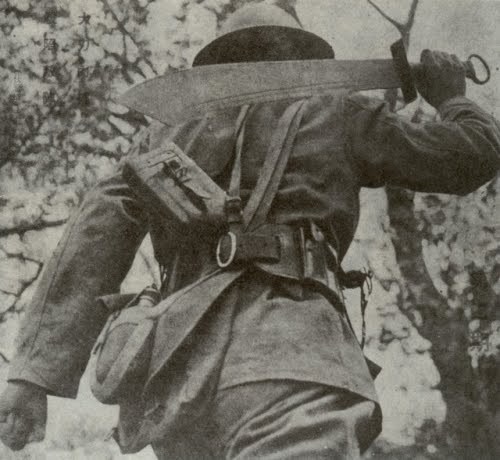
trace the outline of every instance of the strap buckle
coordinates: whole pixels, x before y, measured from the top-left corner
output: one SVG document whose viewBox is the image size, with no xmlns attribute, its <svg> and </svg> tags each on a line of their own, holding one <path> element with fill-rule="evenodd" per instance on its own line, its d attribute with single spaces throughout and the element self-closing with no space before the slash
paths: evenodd
<svg viewBox="0 0 500 460">
<path fill-rule="evenodd" d="M 223 235 L 219 239 L 216 250 L 216 259 L 217 263 L 220 268 L 226 268 L 230 266 L 234 260 L 236 255 L 237 249 L 237 237 L 235 233 L 230 231 Z M 223 246 L 227 238 L 229 238 L 230 244 L 230 250 L 227 259 L 223 260 Z"/>
<path fill-rule="evenodd" d="M 227 196 L 225 206 L 225 211 L 227 219 L 228 225 L 237 224 L 241 224 L 242 220 L 242 202 L 240 196 Z"/>
</svg>

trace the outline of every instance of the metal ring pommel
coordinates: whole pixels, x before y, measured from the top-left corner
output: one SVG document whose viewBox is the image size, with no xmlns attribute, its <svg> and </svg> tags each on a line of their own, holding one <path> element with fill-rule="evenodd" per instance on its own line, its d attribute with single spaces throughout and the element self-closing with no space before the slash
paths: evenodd
<svg viewBox="0 0 500 460">
<path fill-rule="evenodd" d="M 466 74 L 467 78 L 469 78 L 475 83 L 479 85 L 484 85 L 490 80 L 491 76 L 491 71 L 489 66 L 487 62 L 483 57 L 478 54 L 471 54 L 468 58 L 466 62 Z M 485 78 L 482 79 L 478 78 L 475 66 L 473 60 L 476 59 L 482 66 L 485 71 Z"/>
</svg>

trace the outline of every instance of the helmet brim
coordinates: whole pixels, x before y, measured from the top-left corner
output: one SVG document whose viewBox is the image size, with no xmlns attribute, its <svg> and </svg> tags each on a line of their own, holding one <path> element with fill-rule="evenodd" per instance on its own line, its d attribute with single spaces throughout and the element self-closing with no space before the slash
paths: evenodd
<svg viewBox="0 0 500 460">
<path fill-rule="evenodd" d="M 247 62 L 290 60 L 323 59 L 332 59 L 336 56 L 331 46 L 322 38 L 310 32 L 296 28 L 279 26 L 256 26 L 242 29 L 222 35 L 204 47 L 196 56 L 193 62 L 193 66 Z"/>
</svg>

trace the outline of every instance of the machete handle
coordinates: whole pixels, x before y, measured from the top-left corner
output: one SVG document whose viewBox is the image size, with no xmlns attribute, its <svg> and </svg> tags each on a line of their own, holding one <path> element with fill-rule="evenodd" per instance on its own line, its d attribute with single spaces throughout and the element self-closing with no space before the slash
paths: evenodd
<svg viewBox="0 0 500 460">
<path fill-rule="evenodd" d="M 399 38 L 390 48 L 393 59 L 393 63 L 401 83 L 401 88 L 405 103 L 412 103 L 417 97 L 417 92 L 414 79 L 422 75 L 423 68 L 423 64 L 410 64 L 407 59 L 406 48 L 403 40 Z M 467 78 L 471 79 L 475 84 L 484 85 L 490 80 L 491 74 L 490 67 L 484 58 L 477 54 L 471 54 L 467 60 L 463 64 Z M 479 61 L 485 72 L 485 76 L 482 80 L 477 76 L 476 69 L 474 65 L 474 60 Z"/>
<path fill-rule="evenodd" d="M 479 85 L 484 85 L 489 81 L 491 77 L 491 73 L 489 65 L 483 57 L 477 54 L 471 54 L 467 61 L 462 62 L 462 66 L 463 66 L 465 70 L 465 74 L 466 78 L 470 79 L 475 83 Z M 477 75 L 476 69 L 474 65 L 474 59 L 478 60 L 485 72 L 485 77 L 481 80 Z M 411 67 L 414 74 L 418 75 L 422 73 L 423 69 L 423 64 L 412 64 Z"/>
</svg>

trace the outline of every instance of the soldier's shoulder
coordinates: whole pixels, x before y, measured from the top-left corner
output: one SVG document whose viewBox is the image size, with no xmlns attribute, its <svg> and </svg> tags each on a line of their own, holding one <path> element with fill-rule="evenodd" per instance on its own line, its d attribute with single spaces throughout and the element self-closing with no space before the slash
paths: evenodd
<svg viewBox="0 0 500 460">
<path fill-rule="evenodd" d="M 323 95 L 319 95 L 308 98 L 306 102 L 305 113 L 305 119 L 325 119 L 336 118 L 342 115 L 345 109 L 346 100 L 349 96 L 348 92 L 343 91 L 338 93 Z"/>
<path fill-rule="evenodd" d="M 371 111 L 380 109 L 381 105 L 384 105 L 384 100 L 380 96 L 378 92 L 350 92 L 345 99 L 345 103 L 346 107 L 349 111 L 370 110 Z"/>
</svg>

